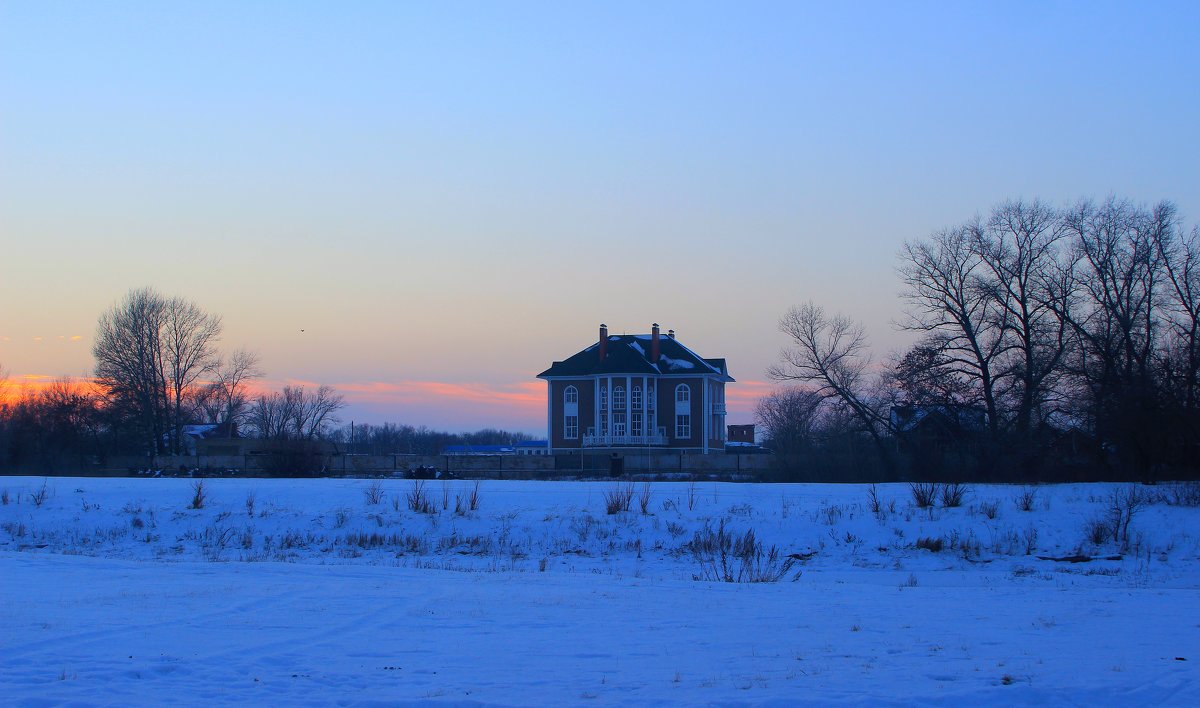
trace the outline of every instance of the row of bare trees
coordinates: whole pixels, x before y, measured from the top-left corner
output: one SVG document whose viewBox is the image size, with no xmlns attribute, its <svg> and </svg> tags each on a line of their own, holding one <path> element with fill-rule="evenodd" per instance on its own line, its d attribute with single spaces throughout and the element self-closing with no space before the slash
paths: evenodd
<svg viewBox="0 0 1200 708">
<path fill-rule="evenodd" d="M 1094 465 L 1145 479 L 1190 465 L 1200 451 L 1200 238 L 1195 227 L 1186 231 L 1172 203 L 1164 202 L 1146 207 L 1112 197 L 1102 202 L 1083 201 L 1061 210 L 1040 201 L 1010 201 L 997 206 L 988 214 L 903 245 L 898 269 L 907 311 L 900 327 L 920 335 L 914 347 L 882 365 L 873 364 L 862 326 L 811 303 L 791 309 L 780 323 L 792 343 L 769 374 L 778 381 L 797 382 L 824 416 L 833 411 L 872 446 L 881 465 L 894 474 L 904 461 L 896 453 L 906 432 L 891 413 L 899 405 L 946 411 L 978 410 L 982 429 L 976 437 L 976 462 L 985 473 L 1034 476 L 1049 446 L 1066 431 L 1081 431 L 1095 441 Z M 771 418 L 780 401 L 765 401 L 759 418 L 773 437 L 781 423 Z"/>
</svg>

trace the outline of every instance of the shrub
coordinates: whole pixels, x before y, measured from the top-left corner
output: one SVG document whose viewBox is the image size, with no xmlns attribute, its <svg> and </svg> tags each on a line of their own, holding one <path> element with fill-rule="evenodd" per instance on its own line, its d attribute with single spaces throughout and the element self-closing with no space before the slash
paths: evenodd
<svg viewBox="0 0 1200 708">
<path fill-rule="evenodd" d="M 928 508 L 934 506 L 936 500 L 938 495 L 940 485 L 936 483 L 910 483 L 910 489 L 915 505 L 920 508 Z"/>
<path fill-rule="evenodd" d="M 960 507 L 968 489 L 967 486 L 959 483 L 948 483 L 941 486 L 940 494 L 943 507 L 948 508 L 953 508 Z"/>
<path fill-rule="evenodd" d="M 363 490 L 365 501 L 367 505 L 377 505 L 381 503 L 385 496 L 383 487 L 380 481 L 376 480 L 373 483 Z"/>
<path fill-rule="evenodd" d="M 752 529 L 739 536 L 727 530 L 723 519 L 716 531 L 707 523 L 703 529 L 696 531 L 691 542 L 687 546 L 700 567 L 700 573 L 693 577 L 698 580 L 743 583 L 779 582 L 795 567 L 796 559 L 789 556 L 785 557 L 775 545 L 765 550 Z"/>
<path fill-rule="evenodd" d="M 35 506 L 40 508 L 48 498 L 49 494 L 47 483 L 44 481 L 41 487 L 30 495 L 30 499 Z"/>
<path fill-rule="evenodd" d="M 1109 540 L 1111 533 L 1110 526 L 1108 520 L 1104 518 L 1097 517 L 1086 522 L 1084 526 L 1084 532 L 1085 540 L 1093 545 L 1098 546 L 1102 545 Z"/>
<path fill-rule="evenodd" d="M 202 479 L 192 483 L 193 497 L 189 508 L 194 509 L 200 509 L 204 508 L 207 498 L 207 491 L 205 487 L 205 481 Z"/>
<path fill-rule="evenodd" d="M 645 515 L 649 514 L 648 510 L 651 498 L 651 486 L 649 482 L 645 482 L 640 489 L 638 496 L 638 501 L 641 514 Z"/>
<path fill-rule="evenodd" d="M 1026 512 L 1032 511 L 1036 502 L 1037 490 L 1032 487 L 1024 487 L 1020 493 L 1015 497 L 1014 502 L 1019 510 Z"/>
<path fill-rule="evenodd" d="M 1036 548 L 1038 533 L 1037 528 L 1033 526 L 1029 526 L 1024 532 L 1023 535 L 1025 543 L 1025 555 L 1031 555 Z"/>
<path fill-rule="evenodd" d="M 413 485 L 406 497 L 409 510 L 419 513 L 431 514 L 437 511 L 425 488 L 425 481 L 419 479 L 413 481 Z"/>
<path fill-rule="evenodd" d="M 1200 507 L 1200 481 L 1192 481 L 1188 482 L 1180 482 L 1170 485 L 1164 495 L 1166 503 L 1173 506 Z"/>
<path fill-rule="evenodd" d="M 1129 543 L 1129 530 L 1133 517 L 1150 501 L 1147 495 L 1136 485 L 1132 484 L 1116 489 L 1110 493 L 1108 501 L 1109 507 L 1108 511 L 1110 527 L 1110 534 L 1113 540 L 1120 543 L 1127 548 Z"/>
<path fill-rule="evenodd" d="M 867 492 L 869 508 L 872 513 L 876 515 L 881 515 L 883 511 L 883 507 L 878 496 L 878 491 L 875 484 L 871 484 L 868 488 Z"/>
<path fill-rule="evenodd" d="M 981 502 L 978 506 L 979 512 L 989 520 L 993 520 L 997 518 L 999 509 L 999 503 L 994 500 L 986 502 Z"/>
<path fill-rule="evenodd" d="M 631 483 L 620 483 L 604 492 L 605 507 L 607 514 L 612 515 L 623 512 L 628 512 L 631 507 L 634 494 L 634 485 Z"/>
<path fill-rule="evenodd" d="M 4 505 L 8 505 L 10 501 L 9 491 L 6 489 L 2 490 L 4 491 L 0 491 L 0 504 Z"/>
<path fill-rule="evenodd" d="M 943 539 L 939 537 L 938 538 L 920 537 L 916 543 L 916 547 L 925 549 L 935 553 L 942 552 L 944 545 Z"/>
<path fill-rule="evenodd" d="M 255 492 L 251 491 L 246 494 L 245 505 L 247 516 L 251 518 L 254 516 L 254 512 L 256 501 L 256 497 Z"/>
<path fill-rule="evenodd" d="M 479 507 L 480 497 L 480 481 L 476 480 L 474 483 L 468 497 L 467 502 L 468 510 L 473 511 L 477 511 Z"/>
</svg>

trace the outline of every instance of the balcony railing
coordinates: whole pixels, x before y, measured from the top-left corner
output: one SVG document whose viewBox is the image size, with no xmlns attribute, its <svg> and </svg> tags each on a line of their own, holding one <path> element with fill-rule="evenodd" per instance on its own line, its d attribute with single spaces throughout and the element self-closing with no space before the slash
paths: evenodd
<svg viewBox="0 0 1200 708">
<path fill-rule="evenodd" d="M 723 403 L 712 403 L 712 413 L 716 415 L 726 415 L 726 405 Z"/>
<path fill-rule="evenodd" d="M 644 435 L 595 435 L 589 434 L 584 436 L 582 444 L 586 447 L 601 447 L 644 446 L 667 445 L 667 438 L 665 428 L 659 428 L 657 433 Z"/>
</svg>

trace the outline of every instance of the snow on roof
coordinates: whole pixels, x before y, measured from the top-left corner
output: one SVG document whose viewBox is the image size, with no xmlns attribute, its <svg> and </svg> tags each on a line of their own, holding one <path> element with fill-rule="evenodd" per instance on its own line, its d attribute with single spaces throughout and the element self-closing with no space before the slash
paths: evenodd
<svg viewBox="0 0 1200 708">
<path fill-rule="evenodd" d="M 660 355 L 660 364 L 666 365 L 667 369 L 672 371 L 689 370 L 695 368 L 695 365 L 691 362 L 679 359 L 673 359 L 665 355 Z"/>
<path fill-rule="evenodd" d="M 645 351 L 637 341 L 630 342 L 630 347 L 637 351 L 637 352 L 643 356 L 647 356 Z"/>
</svg>

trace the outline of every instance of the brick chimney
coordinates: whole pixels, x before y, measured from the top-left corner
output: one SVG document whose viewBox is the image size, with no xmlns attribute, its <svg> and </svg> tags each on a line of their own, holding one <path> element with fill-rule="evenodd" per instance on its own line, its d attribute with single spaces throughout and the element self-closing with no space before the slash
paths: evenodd
<svg viewBox="0 0 1200 708">
<path fill-rule="evenodd" d="M 606 324 L 601 323 L 599 329 L 599 359 L 602 363 L 605 360 L 607 352 L 608 332 Z"/>
<path fill-rule="evenodd" d="M 652 326 L 651 351 L 650 360 L 652 364 L 657 364 L 660 358 L 660 326 L 655 322 Z"/>
</svg>

